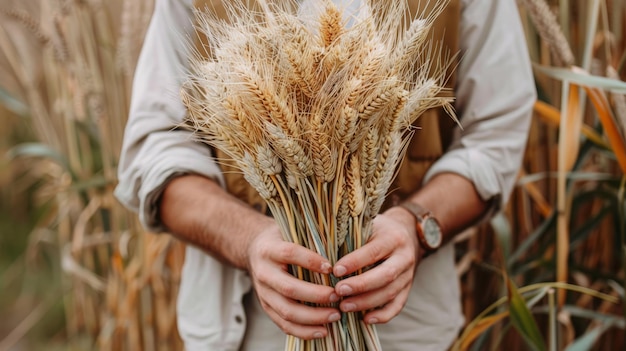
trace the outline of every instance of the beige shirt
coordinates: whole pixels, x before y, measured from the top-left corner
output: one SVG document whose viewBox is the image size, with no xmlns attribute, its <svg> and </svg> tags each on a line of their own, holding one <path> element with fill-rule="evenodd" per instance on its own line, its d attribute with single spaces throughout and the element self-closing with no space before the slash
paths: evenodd
<svg viewBox="0 0 626 351">
<path fill-rule="evenodd" d="M 461 47 L 462 60 L 457 70 L 456 108 L 464 129 L 455 129 L 453 142 L 445 155 L 434 164 L 425 177 L 426 182 L 439 172 L 455 172 L 472 180 L 482 198 L 493 202 L 493 211 L 498 210 L 507 200 L 514 185 L 524 149 L 535 92 L 524 36 L 514 0 L 462 0 Z M 131 108 L 119 168 L 119 181 L 115 194 L 121 202 L 138 213 L 144 226 L 154 232 L 165 230 L 156 215 L 156 202 L 168 180 L 182 173 L 197 173 L 224 182 L 208 148 L 192 141 L 188 132 L 171 129 L 183 119 L 185 110 L 178 97 L 178 89 L 186 74 L 189 43 L 192 39 L 192 0 L 157 0 L 154 15 L 147 34 L 135 75 Z M 283 349 L 285 337 L 263 312 L 251 289 L 251 283 L 246 273 L 224 265 L 192 246 L 187 248 L 178 303 L 178 324 L 180 333 L 188 350 L 278 350 Z M 445 350 L 455 338 L 463 323 L 458 280 L 454 267 L 454 249 L 450 244 L 420 263 L 407 304 L 399 316 L 387 324 L 377 326 L 384 350 Z M 350 8 L 357 8 L 355 0 L 342 0 Z M 314 6 L 315 0 L 304 0 L 303 6 Z"/>
</svg>

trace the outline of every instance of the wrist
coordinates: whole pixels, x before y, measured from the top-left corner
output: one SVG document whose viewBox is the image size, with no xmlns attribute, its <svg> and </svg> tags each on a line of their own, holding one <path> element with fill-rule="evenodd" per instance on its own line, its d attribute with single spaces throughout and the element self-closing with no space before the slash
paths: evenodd
<svg viewBox="0 0 626 351">
<path fill-rule="evenodd" d="M 415 216 L 406 209 L 400 206 L 394 206 L 385 211 L 384 215 L 390 216 L 399 223 L 406 229 L 408 233 L 411 233 L 414 237 L 416 234 L 416 220 Z"/>
<path fill-rule="evenodd" d="M 410 237 L 415 247 L 415 252 L 416 262 L 419 262 L 424 255 L 425 251 L 421 246 L 417 237 L 416 227 L 417 223 L 415 216 L 405 208 L 401 206 L 393 206 L 384 212 L 384 215 L 389 216 L 403 227 Z"/>
<path fill-rule="evenodd" d="M 242 247 L 241 254 L 241 260 L 244 264 L 243 269 L 249 272 L 253 269 L 253 263 L 250 261 L 254 258 L 255 254 L 259 254 L 261 245 L 267 245 L 267 243 L 271 241 L 268 238 L 277 236 L 282 239 L 280 231 L 274 219 L 255 212 L 255 216 L 259 214 L 258 220 L 254 221 L 255 225 L 255 229 L 250 229 L 250 234 L 243 237 L 244 241 L 241 246 Z"/>
</svg>

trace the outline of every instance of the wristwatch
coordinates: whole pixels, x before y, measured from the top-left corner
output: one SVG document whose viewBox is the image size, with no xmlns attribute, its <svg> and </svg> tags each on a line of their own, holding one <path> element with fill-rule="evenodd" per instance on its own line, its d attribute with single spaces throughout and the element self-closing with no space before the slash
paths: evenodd
<svg viewBox="0 0 626 351">
<path fill-rule="evenodd" d="M 411 213 L 416 218 L 416 231 L 419 242 L 421 246 L 427 253 L 432 253 L 442 245 L 443 237 L 440 224 L 430 211 L 415 203 L 406 201 L 399 205 Z"/>
</svg>

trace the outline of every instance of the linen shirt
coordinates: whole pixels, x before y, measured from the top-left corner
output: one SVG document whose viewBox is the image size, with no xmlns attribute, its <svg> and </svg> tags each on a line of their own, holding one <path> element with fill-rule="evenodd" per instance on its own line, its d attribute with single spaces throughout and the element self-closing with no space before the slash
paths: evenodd
<svg viewBox="0 0 626 351">
<path fill-rule="evenodd" d="M 457 173 L 471 180 L 482 198 L 491 201 L 493 212 L 506 203 L 514 185 L 526 142 L 532 106 L 536 97 L 525 40 L 514 0 L 463 0 L 460 30 L 461 60 L 458 67 L 455 108 L 464 129 L 456 128 L 451 146 L 426 174 L 424 182 L 443 172 Z M 137 212 L 144 226 L 154 232 L 166 231 L 157 215 L 157 202 L 167 182 L 180 174 L 195 173 L 211 178 L 223 185 L 223 179 L 208 147 L 193 141 L 188 131 L 174 129 L 184 118 L 186 111 L 179 98 L 178 91 L 187 74 L 189 51 L 193 30 L 193 0 L 157 0 L 135 74 L 130 111 L 119 168 L 119 183 L 114 194 L 124 205 Z M 280 350 L 284 345 L 284 335 L 262 310 L 246 273 L 221 263 L 197 248 L 188 245 L 177 306 L 179 331 L 187 350 Z M 389 323 L 377 326 L 383 350 L 445 350 L 455 338 L 463 323 L 459 285 L 454 264 L 454 248 L 449 244 L 419 263 L 409 298 L 403 311 Z M 301 5 L 305 13 L 315 9 L 316 0 L 304 0 Z M 354 0 L 336 1 L 347 10 L 359 8 Z"/>
</svg>

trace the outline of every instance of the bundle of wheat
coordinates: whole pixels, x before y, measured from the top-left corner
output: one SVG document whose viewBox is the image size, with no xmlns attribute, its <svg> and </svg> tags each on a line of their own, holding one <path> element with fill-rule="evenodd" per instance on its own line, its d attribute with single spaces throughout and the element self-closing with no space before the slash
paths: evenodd
<svg viewBox="0 0 626 351">
<path fill-rule="evenodd" d="M 444 70 L 433 45 L 426 38 L 433 21 L 445 4 L 442 0 L 433 14 L 406 22 L 408 10 L 404 1 L 382 2 L 379 7 L 365 5 L 346 25 L 343 12 L 330 1 L 323 2 L 323 10 L 312 28 L 296 15 L 297 4 L 288 1 L 269 5 L 262 2 L 261 13 L 248 12 L 238 0 L 228 7 L 229 22 L 220 21 L 209 13 L 199 13 L 199 28 L 209 39 L 210 61 L 198 58 L 193 61 L 193 74 L 182 89 L 182 98 L 189 111 L 188 123 L 202 141 L 221 150 L 234 160 L 248 181 L 266 201 L 286 240 L 306 246 L 326 257 L 333 264 L 345 254 L 361 247 L 368 239 L 373 218 L 379 211 L 412 131 L 411 125 L 426 109 L 439 106 L 450 107 L 451 99 L 439 96 Z M 287 350 L 380 350 L 374 326 L 363 323 L 359 313 L 346 313 L 341 320 L 328 326 L 330 335 L 322 340 L 304 341 L 289 336 Z M 304 270 L 300 267 L 291 267 L 293 274 L 301 279 L 334 287 L 336 278 Z"/>
</svg>

